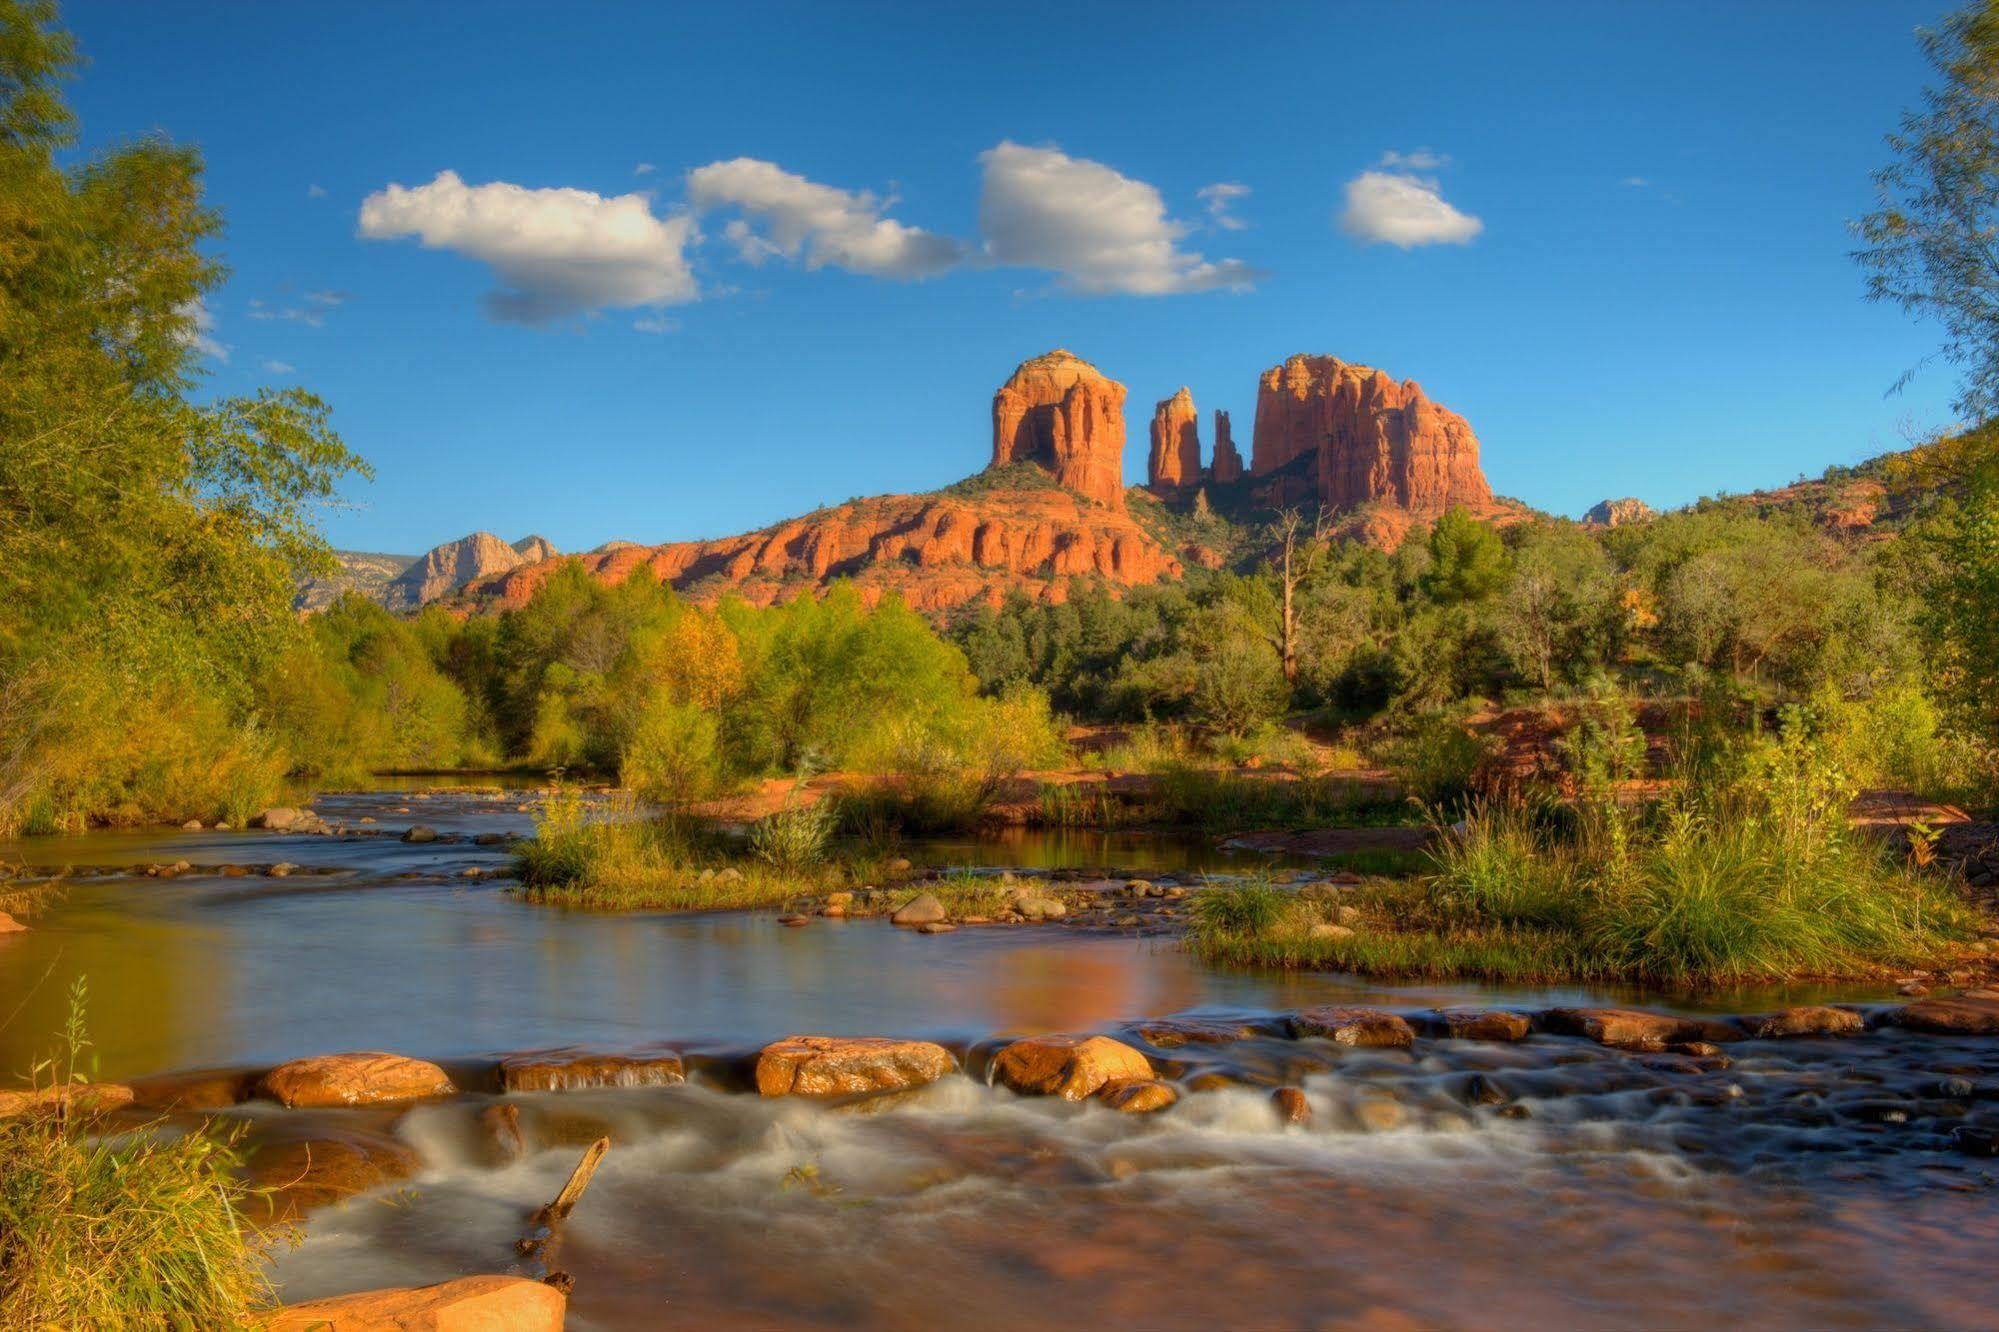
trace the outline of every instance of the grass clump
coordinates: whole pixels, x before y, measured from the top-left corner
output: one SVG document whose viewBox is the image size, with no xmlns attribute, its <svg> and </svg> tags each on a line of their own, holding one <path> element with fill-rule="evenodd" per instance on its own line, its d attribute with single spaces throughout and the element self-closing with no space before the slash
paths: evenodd
<svg viewBox="0 0 1999 1332">
<path fill-rule="evenodd" d="M 630 803 L 611 804 L 594 815 L 579 792 L 567 789 L 550 793 L 537 817 L 536 836 L 514 848 L 515 869 L 531 902 L 592 909 L 695 911 L 770 907 L 878 878 L 881 867 L 871 856 L 829 857 L 830 819 L 811 806 L 790 806 L 753 826 L 747 845 L 678 817 L 647 817 Z"/>
<path fill-rule="evenodd" d="M 1298 829 L 1328 826 L 1383 826 L 1409 822 L 1418 816 L 1412 805 L 1364 782 L 1337 776 L 1304 777 L 1248 774 L 1176 765 L 1160 772 L 1157 790 L 1143 810 L 1147 821 L 1211 833 L 1272 829 Z"/>
<path fill-rule="evenodd" d="M 114 1135 L 86 1111 L 80 1097 L 52 1099 L 27 1114 L 0 1121 L 0 1325 L 17 1328 L 162 1328 L 198 1330 L 255 1326 L 272 1295 L 267 1274 L 270 1250 L 287 1232 L 255 1233 L 242 1222 L 239 1209 L 250 1188 L 234 1174 L 239 1161 L 231 1143 L 206 1129 L 176 1135 L 158 1126 Z M 36 1070 L 38 1079 L 75 1084 L 82 1038 L 82 987 L 73 992 L 66 1054 Z"/>
</svg>

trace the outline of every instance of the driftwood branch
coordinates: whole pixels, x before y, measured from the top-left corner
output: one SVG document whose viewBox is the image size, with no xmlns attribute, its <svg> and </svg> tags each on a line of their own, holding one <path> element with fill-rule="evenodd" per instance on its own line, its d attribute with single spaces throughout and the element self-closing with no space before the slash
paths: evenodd
<svg viewBox="0 0 1999 1332">
<path fill-rule="evenodd" d="M 521 1256 L 537 1261 L 542 1270 L 541 1281 L 567 1293 L 573 1286 L 573 1276 L 554 1266 L 562 1225 L 581 1199 L 610 1146 L 609 1138 L 599 1138 L 587 1148 L 562 1189 L 553 1201 L 537 1209 L 529 1219 L 530 1230 L 516 1245 Z"/>
</svg>

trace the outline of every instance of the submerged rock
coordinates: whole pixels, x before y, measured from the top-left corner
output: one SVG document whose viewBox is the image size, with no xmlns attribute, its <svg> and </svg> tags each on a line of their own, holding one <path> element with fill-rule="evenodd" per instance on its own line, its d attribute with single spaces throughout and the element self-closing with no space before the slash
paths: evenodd
<svg viewBox="0 0 1999 1332">
<path fill-rule="evenodd" d="M 303 1303 L 279 1309 L 268 1326 L 275 1332 L 562 1332 L 567 1298 L 556 1287 L 522 1277 L 491 1275 L 455 1279 L 432 1286 L 381 1289 Z"/>
<path fill-rule="evenodd" d="M 424 844 L 439 841 L 439 834 L 435 829 L 425 825 L 414 825 L 404 832 L 400 840 L 405 843 L 416 844 Z"/>
<path fill-rule="evenodd" d="M 1460 1009 L 1440 1009 L 1434 1016 L 1433 1021 L 1442 1034 L 1453 1039 L 1484 1041 L 1513 1042 L 1525 1039 L 1531 1032 L 1531 1022 L 1524 1014 L 1500 1009 Z"/>
<path fill-rule="evenodd" d="M 1413 1044 L 1415 1033 L 1407 1022 L 1398 1015 L 1382 1010 L 1361 1007 L 1323 1006 L 1294 1015 L 1288 1020 L 1292 1035 L 1300 1038 L 1319 1037 L 1330 1039 L 1339 1044 L 1357 1048 L 1406 1048 Z"/>
<path fill-rule="evenodd" d="M 838 1096 L 907 1089 L 927 1084 L 950 1073 L 956 1065 L 949 1051 L 932 1042 L 874 1037 L 791 1036 L 763 1048 L 754 1069 L 757 1087 L 762 1096 Z"/>
<path fill-rule="evenodd" d="M 278 832 L 303 832 L 316 831 L 323 826 L 321 818 L 310 809 L 291 807 L 271 807 L 251 817 L 248 826 Z"/>
<path fill-rule="evenodd" d="M 1024 1038 L 1006 1046 L 992 1064 L 994 1079 L 1017 1092 L 1030 1095 L 1053 1095 L 1078 1102 L 1100 1091 L 1108 1082 L 1152 1080 L 1154 1073 L 1151 1063 L 1140 1051 L 1105 1036 L 1082 1037 L 1053 1035 Z"/>
<path fill-rule="evenodd" d="M 299 1059 L 275 1068 L 259 1081 L 259 1093 L 292 1108 L 328 1107 L 412 1100 L 451 1094 L 455 1089 L 448 1076 L 435 1063 L 382 1052 L 353 1052 Z"/>
<path fill-rule="evenodd" d="M 1311 1104 L 1305 1093 L 1297 1087 L 1284 1086 L 1275 1089 L 1271 1094 L 1271 1102 L 1281 1120 L 1288 1125 L 1303 1125 L 1310 1121 L 1313 1113 Z"/>
<path fill-rule="evenodd" d="M 677 1085 L 685 1080 L 685 1066 L 680 1056 L 671 1050 L 640 1054 L 599 1053 L 575 1050 L 551 1050 L 514 1055 L 502 1061 L 500 1068 L 502 1088 L 508 1092 L 581 1090 L 590 1088 Z"/>
<path fill-rule="evenodd" d="M 251 1198 L 252 1219 L 267 1222 L 295 1220 L 306 1211 L 371 1191 L 415 1174 L 421 1162 L 409 1146 L 385 1134 L 362 1130 L 343 1130 L 289 1138 L 265 1139 L 252 1150 L 245 1163 L 245 1173 L 259 1191 Z"/>
</svg>

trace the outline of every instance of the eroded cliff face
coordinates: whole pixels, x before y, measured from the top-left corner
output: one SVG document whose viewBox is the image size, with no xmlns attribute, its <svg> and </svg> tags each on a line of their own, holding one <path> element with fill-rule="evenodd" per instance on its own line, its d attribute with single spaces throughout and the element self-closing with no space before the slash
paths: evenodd
<svg viewBox="0 0 1999 1332">
<path fill-rule="evenodd" d="M 1116 510 L 1124 508 L 1123 457 L 1125 438 L 1123 411 L 1126 389 L 1068 351 L 1059 349 L 1023 362 L 994 396 L 992 468 L 1029 460 L 1045 466 L 1060 484 Z"/>
<path fill-rule="evenodd" d="M 1190 388 L 1182 386 L 1173 396 L 1156 404 L 1150 428 L 1150 450 L 1148 462 L 1148 486 L 1155 491 L 1169 492 L 1199 484 L 1202 477 L 1197 413 Z"/>
<path fill-rule="evenodd" d="M 1229 414 L 1219 409 L 1214 412 L 1214 444 L 1210 475 L 1212 481 L 1219 484 L 1232 484 L 1242 479 L 1244 470 L 1242 457 L 1232 438 Z"/>
<path fill-rule="evenodd" d="M 476 532 L 466 537 L 436 546 L 419 558 L 385 587 L 381 599 L 384 605 L 394 610 L 414 610 L 453 594 L 470 582 L 556 556 L 555 547 L 539 536 L 529 537 L 511 545 L 489 532 Z"/>
<path fill-rule="evenodd" d="M 1431 516 L 1460 505 L 1479 513 L 1491 508 L 1495 500 L 1479 466 L 1478 441 L 1463 417 L 1430 401 L 1413 379 L 1397 383 L 1384 372 L 1331 357 L 1296 355 L 1261 375 L 1252 443 L 1252 475 L 1265 478 L 1304 460 L 1317 499 L 1336 513 L 1375 503 L 1388 503 L 1417 516 Z"/>
<path fill-rule="evenodd" d="M 1606 499 L 1599 502 L 1587 511 L 1582 521 L 1587 525 L 1614 527 L 1648 520 L 1655 516 L 1654 510 L 1641 499 L 1627 497 L 1616 499 Z"/>
<path fill-rule="evenodd" d="M 1046 486 L 965 494 L 904 495 L 858 500 L 738 537 L 650 546 L 624 545 L 575 557 L 592 577 L 617 583 L 643 566 L 699 604 L 709 604 L 726 594 L 763 606 L 818 591 L 839 578 L 851 581 L 871 604 L 893 589 L 919 611 L 939 612 L 975 603 L 997 604 L 1014 591 L 1053 605 L 1066 599 L 1073 576 L 1098 577 L 1115 586 L 1134 586 L 1182 574 L 1182 564 L 1126 514 Z M 505 609 L 522 605 L 563 562 L 555 560 L 523 566 L 467 587 L 464 599 L 482 608 Z"/>
</svg>

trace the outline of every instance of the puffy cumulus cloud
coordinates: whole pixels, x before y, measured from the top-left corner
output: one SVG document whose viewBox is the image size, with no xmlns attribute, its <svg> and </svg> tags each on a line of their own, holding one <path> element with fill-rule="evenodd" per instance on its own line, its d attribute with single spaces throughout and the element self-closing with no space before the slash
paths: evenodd
<svg viewBox="0 0 1999 1332">
<path fill-rule="evenodd" d="M 688 200 L 698 211 L 731 206 L 747 215 L 727 222 L 723 234 L 744 259 L 754 264 L 773 257 L 803 261 L 808 268 L 835 267 L 859 274 L 904 280 L 926 278 L 956 265 L 964 250 L 957 240 L 905 225 L 881 214 L 894 202 L 865 191 L 850 191 L 812 181 L 761 159 L 738 158 L 697 167 L 687 175 Z"/>
<path fill-rule="evenodd" d="M 1061 287 L 1077 294 L 1166 295 L 1225 287 L 1248 288 L 1263 274 L 1239 260 L 1207 261 L 1202 255 L 1179 248 L 1190 226 L 1168 218 L 1159 190 L 1100 163 L 1072 157 L 1053 147 L 1037 148 L 1004 141 L 980 156 L 984 174 L 979 216 L 986 255 L 995 263 L 1043 268 L 1058 273 Z"/>
<path fill-rule="evenodd" d="M 1436 244 L 1467 244 L 1483 231 L 1482 221 L 1445 201 L 1438 179 L 1417 172 L 1446 166 L 1449 159 L 1424 149 L 1411 154 L 1386 153 L 1375 169 L 1366 170 L 1345 184 L 1345 206 L 1338 225 L 1349 235 L 1367 243 L 1388 243 L 1404 249 Z"/>
<path fill-rule="evenodd" d="M 502 321 L 539 324 L 604 308 L 654 307 L 697 300 L 700 292 L 685 252 L 700 236 L 691 216 L 655 217 L 649 197 L 637 193 L 611 197 L 572 188 L 529 188 L 501 181 L 469 187 L 455 172 L 444 171 L 428 184 L 414 187 L 391 185 L 366 197 L 360 212 L 360 235 L 379 240 L 414 237 L 427 248 L 449 250 L 489 265 L 502 286 L 484 298 L 489 315 Z"/>
<path fill-rule="evenodd" d="M 1220 182 L 1202 187 L 1195 193 L 1206 204 L 1211 225 L 1224 230 L 1241 230 L 1247 226 L 1246 221 L 1232 213 L 1232 205 L 1251 194 L 1250 186 L 1232 182 Z"/>
</svg>

